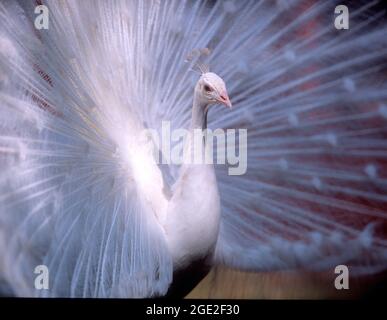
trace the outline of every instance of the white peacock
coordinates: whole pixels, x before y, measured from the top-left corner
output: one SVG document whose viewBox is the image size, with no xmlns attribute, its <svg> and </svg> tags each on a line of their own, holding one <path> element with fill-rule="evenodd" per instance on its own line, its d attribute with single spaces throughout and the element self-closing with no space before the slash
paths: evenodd
<svg viewBox="0 0 387 320">
<path fill-rule="evenodd" d="M 83 1 L 46 1 L 50 22 L 48 30 L 36 30 L 33 25 L 35 1 L 1 1 L 0 7 L 0 286 L 3 294 L 26 296 L 125 297 L 185 296 L 213 266 L 221 264 L 244 270 L 265 271 L 284 269 L 328 269 L 340 263 L 351 264 L 351 272 L 374 273 L 387 267 L 386 219 L 387 197 L 386 107 L 387 93 L 385 82 L 387 43 L 385 24 L 372 24 L 377 17 L 363 18 L 374 3 L 360 5 L 351 12 L 351 21 L 362 20 L 341 33 L 330 26 L 335 0 L 311 4 L 307 1 L 293 1 L 285 5 L 280 1 Z M 147 128 L 160 130 L 162 121 L 169 121 L 174 128 L 204 129 L 207 125 L 207 113 L 212 104 L 231 106 L 225 83 L 235 106 L 232 110 L 218 107 L 209 113 L 209 128 L 248 128 L 248 171 L 242 176 L 227 176 L 226 166 L 205 164 L 157 165 L 141 145 L 140 132 Z M 204 72 L 198 80 L 184 61 L 190 49 L 213 47 L 209 58 L 214 72 Z M 34 267 L 45 264 L 50 272 L 50 289 L 39 291 L 34 288 Z"/>
</svg>

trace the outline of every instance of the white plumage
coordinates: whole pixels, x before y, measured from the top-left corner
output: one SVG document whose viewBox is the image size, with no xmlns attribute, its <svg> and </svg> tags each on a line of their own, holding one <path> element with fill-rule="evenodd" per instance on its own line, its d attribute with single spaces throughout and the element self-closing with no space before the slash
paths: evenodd
<svg viewBox="0 0 387 320">
<path fill-rule="evenodd" d="M 387 181 L 385 56 L 387 52 L 386 25 L 366 13 L 377 1 L 351 10 L 351 29 L 344 32 L 335 31 L 331 20 L 335 3 L 329 1 L 312 5 L 307 1 L 278 2 L 200 1 L 67 1 L 44 1 L 49 9 L 49 30 L 36 30 L 33 25 L 35 1 L 2 1 L 0 8 L 0 276 L 5 291 L 18 296 L 146 297 L 170 294 L 184 294 L 215 264 L 224 264 L 246 270 L 270 270 L 294 268 L 327 269 L 341 263 L 351 263 L 353 272 L 376 272 L 387 267 L 386 219 Z M 205 128 L 207 109 L 198 108 L 215 102 L 203 92 L 203 81 L 225 90 L 223 81 L 211 72 L 199 77 L 189 69 L 200 53 L 207 54 L 211 69 L 223 78 L 235 109 L 217 108 L 209 112 L 209 128 L 248 128 L 248 167 L 245 175 L 229 176 L 224 165 L 157 165 L 144 144 L 140 133 L 148 127 L 160 132 L 162 121 L 171 121 L 173 128 Z M 34 267 L 43 264 L 50 270 L 50 290 L 39 291 L 34 288 Z"/>
</svg>

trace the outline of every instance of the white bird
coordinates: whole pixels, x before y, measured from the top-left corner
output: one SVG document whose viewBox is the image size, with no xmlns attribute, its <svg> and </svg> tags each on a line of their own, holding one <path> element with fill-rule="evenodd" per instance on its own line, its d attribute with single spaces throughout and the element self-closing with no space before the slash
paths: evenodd
<svg viewBox="0 0 387 320">
<path fill-rule="evenodd" d="M 351 14 L 351 28 L 340 33 L 331 25 L 335 1 L 311 5 L 306 1 L 283 2 L 195 1 L 67 1 L 45 1 L 49 15 L 48 29 L 36 29 L 35 24 L 37 2 L 3 1 L 0 5 L 0 260 L 0 289 L 5 295 L 69 297 L 131 297 L 184 296 L 206 275 L 212 266 L 222 264 L 243 270 L 262 271 L 284 269 L 327 270 L 341 263 L 350 265 L 353 273 L 374 273 L 387 268 L 386 213 L 387 204 L 386 91 L 383 73 L 386 66 L 387 45 L 385 24 L 371 25 L 379 16 L 363 17 L 376 2 L 357 7 Z M 188 128 L 190 135 L 195 129 L 206 130 L 209 107 L 216 104 L 231 106 L 228 90 L 235 109 L 214 107 L 208 119 L 210 128 L 247 128 L 247 172 L 242 175 L 228 175 L 225 164 L 158 164 L 142 133 L 148 128 L 162 134 L 162 121 L 170 121 L 173 129 Z M 49 289 L 40 291 L 35 285 L 35 267 L 45 265 L 49 273 Z M 206 55 L 210 61 L 212 73 L 204 69 L 199 79 L 188 67 Z M 183 150 L 191 150 L 194 142 L 188 138 Z M 312 21 L 319 26 L 312 33 L 305 33 L 305 28 L 312 28 Z M 203 139 L 201 147 L 207 148 L 208 141 Z"/>
</svg>

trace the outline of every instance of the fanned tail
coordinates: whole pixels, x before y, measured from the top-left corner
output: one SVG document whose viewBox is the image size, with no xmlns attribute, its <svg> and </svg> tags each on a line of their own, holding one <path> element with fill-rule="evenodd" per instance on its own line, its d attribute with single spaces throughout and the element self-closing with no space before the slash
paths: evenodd
<svg viewBox="0 0 387 320">
<path fill-rule="evenodd" d="M 111 72 L 112 64 L 99 64 L 105 54 L 104 49 L 114 51 L 128 42 L 116 44 L 113 36 L 111 48 L 103 39 L 112 30 L 103 14 L 117 14 L 108 6 L 97 6 L 92 13 L 82 16 L 83 4 L 54 2 L 49 2 L 50 18 L 50 32 L 38 32 L 33 26 L 34 2 L 17 4 L 12 1 L 0 4 L 2 24 L 0 67 L 4 74 L 0 95 L 0 161 L 2 168 L 0 179 L 0 214 L 1 276 L 16 296 L 133 297 L 145 297 L 161 295 L 168 289 L 172 275 L 172 265 L 164 234 L 156 218 L 154 203 L 144 192 L 148 181 L 140 182 L 135 170 L 135 156 L 141 156 L 142 152 L 137 140 L 137 134 L 144 126 L 133 111 L 133 100 L 122 98 L 125 77 Z M 35 287 L 35 266 L 45 265 L 49 271 L 49 290 L 38 291 Z M 156 193 L 161 177 L 148 158 L 142 158 L 142 163 L 150 163 L 148 170 Z M 102 34 L 96 34 L 93 23 L 99 19 Z M 129 80 L 125 90 L 130 90 Z"/>
<path fill-rule="evenodd" d="M 353 272 L 377 272 L 387 267 L 386 227 L 387 188 L 386 107 L 387 92 L 385 87 L 387 43 L 383 34 L 387 31 L 383 11 L 371 11 L 378 1 L 350 7 L 351 27 L 347 30 L 336 30 L 332 20 L 335 4 L 328 2 L 312 4 L 304 0 L 287 7 L 273 6 L 262 20 L 253 18 L 257 11 L 251 10 L 251 17 L 246 15 L 242 21 L 248 21 L 244 40 L 230 42 L 226 52 L 233 52 L 234 62 L 219 68 L 225 72 L 225 82 L 235 84 L 230 93 L 236 110 L 214 121 L 213 126 L 248 129 L 248 160 L 247 173 L 242 176 L 228 176 L 223 168 L 218 166 L 218 178 L 222 196 L 224 217 L 217 250 L 218 262 L 249 270 L 266 270 L 295 268 L 326 269 L 341 263 L 351 264 Z"/>
</svg>

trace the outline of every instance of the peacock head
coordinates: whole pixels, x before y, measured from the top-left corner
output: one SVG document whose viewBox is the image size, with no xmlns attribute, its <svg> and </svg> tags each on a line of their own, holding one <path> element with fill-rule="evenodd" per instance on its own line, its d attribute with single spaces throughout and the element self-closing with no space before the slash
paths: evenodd
<svg viewBox="0 0 387 320">
<path fill-rule="evenodd" d="M 213 104 L 220 103 L 230 108 L 232 107 L 232 105 L 227 92 L 225 83 L 222 78 L 221 78 L 216 74 L 211 72 L 207 72 L 202 74 L 196 86 L 196 91 L 200 98 L 200 99 L 208 104 Z"/>
</svg>

